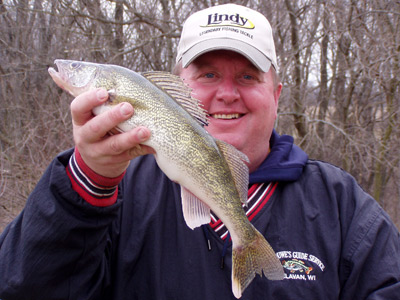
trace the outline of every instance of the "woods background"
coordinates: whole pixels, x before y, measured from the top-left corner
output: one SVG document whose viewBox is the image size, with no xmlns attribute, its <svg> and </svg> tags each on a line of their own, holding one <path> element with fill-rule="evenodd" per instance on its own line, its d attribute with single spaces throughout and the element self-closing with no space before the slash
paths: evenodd
<svg viewBox="0 0 400 300">
<path fill-rule="evenodd" d="M 376 0 L 334 0 L 330 1 L 312 0 L 226 1 L 150 0 L 146 1 L 120 0 L 109 1 L 103 0 L 0 0 L 0 230 L 22 209 L 27 197 L 54 156 L 73 145 L 69 107 L 72 97 L 58 88 L 46 72 L 56 58 L 80 60 L 123 65 L 136 71 L 153 70 L 171 71 L 174 64 L 175 52 L 183 21 L 195 11 L 212 5 L 233 2 L 256 9 L 266 16 L 273 27 L 281 79 L 284 85 L 276 127 L 279 133 L 293 135 L 297 142 L 312 158 L 328 161 L 350 172 L 359 182 L 384 208 L 400 229 L 400 136 L 399 132 L 400 32 L 400 1 Z"/>
</svg>

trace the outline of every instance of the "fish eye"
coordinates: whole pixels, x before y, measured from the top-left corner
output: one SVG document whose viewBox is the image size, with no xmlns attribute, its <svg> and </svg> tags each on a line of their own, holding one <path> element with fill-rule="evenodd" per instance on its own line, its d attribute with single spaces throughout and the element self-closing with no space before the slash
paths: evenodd
<svg viewBox="0 0 400 300">
<path fill-rule="evenodd" d="M 71 69 L 75 69 L 79 67 L 79 63 L 77 62 L 72 62 L 70 65 Z"/>
</svg>

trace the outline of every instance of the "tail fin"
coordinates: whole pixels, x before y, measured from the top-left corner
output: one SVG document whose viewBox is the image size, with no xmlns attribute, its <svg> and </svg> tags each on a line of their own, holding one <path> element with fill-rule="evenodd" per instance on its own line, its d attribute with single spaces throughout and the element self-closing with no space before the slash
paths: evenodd
<svg viewBox="0 0 400 300">
<path fill-rule="evenodd" d="M 262 276 L 262 272 L 270 280 L 282 280 L 284 277 L 283 267 L 272 248 L 262 235 L 256 230 L 256 236 L 251 242 L 244 245 L 236 246 L 234 245 L 232 256 L 232 291 L 236 298 L 241 298 L 242 293 L 251 282 L 255 276 L 256 273 Z"/>
</svg>

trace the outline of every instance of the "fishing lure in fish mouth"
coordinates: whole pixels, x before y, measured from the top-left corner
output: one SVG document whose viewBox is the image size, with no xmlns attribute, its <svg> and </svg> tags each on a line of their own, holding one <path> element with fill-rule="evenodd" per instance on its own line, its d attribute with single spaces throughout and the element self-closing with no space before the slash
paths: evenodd
<svg viewBox="0 0 400 300">
<path fill-rule="evenodd" d="M 138 126 L 146 126 L 151 132 L 151 138 L 142 144 L 152 147 L 155 151 L 154 155 L 160 169 L 173 181 L 181 185 L 181 195 L 183 215 L 187 225 L 192 229 L 210 222 L 210 209 L 217 215 L 229 230 L 232 240 L 232 292 L 236 298 L 240 298 L 243 292 L 257 274 L 264 275 L 271 280 L 282 280 L 284 276 L 282 264 L 267 241 L 248 220 L 242 208 L 242 203 L 247 203 L 248 177 L 248 157 L 232 146 L 211 136 L 204 128 L 208 121 L 207 113 L 196 99 L 191 96 L 191 91 L 178 76 L 163 72 L 146 72 L 140 74 L 120 66 L 76 61 L 56 60 L 58 72 L 53 68 L 49 68 L 49 73 L 57 85 L 75 97 L 88 90 L 100 87 L 112 92 L 112 100 L 107 102 L 93 110 L 94 114 L 100 114 L 110 109 L 115 105 L 122 102 L 128 102 L 135 108 L 135 114 L 128 120 L 118 125 L 119 130 L 127 131 Z"/>
</svg>

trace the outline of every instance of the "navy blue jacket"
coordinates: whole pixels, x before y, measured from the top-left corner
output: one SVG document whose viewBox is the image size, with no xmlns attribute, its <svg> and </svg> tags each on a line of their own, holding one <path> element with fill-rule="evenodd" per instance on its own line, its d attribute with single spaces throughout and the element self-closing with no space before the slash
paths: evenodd
<svg viewBox="0 0 400 300">
<path fill-rule="evenodd" d="M 180 187 L 171 181 L 162 173 L 151 155 L 133 159 L 120 186 L 117 204 L 107 207 L 94 207 L 87 203 L 73 191 L 65 171 L 72 150 L 61 154 L 53 161 L 30 196 L 23 211 L 5 230 L 0 237 L 0 298 L 4 300 L 43 299 L 73 299 L 128 300 L 139 299 L 176 300 L 235 299 L 231 291 L 231 250 L 229 245 L 225 259 L 225 269 L 220 268 L 223 241 L 209 228 L 212 251 L 208 250 L 202 228 L 191 230 L 185 224 L 181 210 Z M 285 271 L 285 279 L 281 281 L 270 281 L 264 277 L 257 276 L 243 294 L 242 299 L 370 299 L 400 299 L 400 242 L 399 233 L 385 212 L 356 182 L 348 173 L 327 163 L 309 160 L 304 152 L 294 145 L 292 138 L 274 133 L 271 142 L 271 152 L 263 164 L 250 177 L 250 183 L 277 181 L 277 186 L 268 202 L 251 222 L 268 240 L 280 259 Z"/>
</svg>

